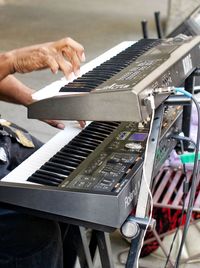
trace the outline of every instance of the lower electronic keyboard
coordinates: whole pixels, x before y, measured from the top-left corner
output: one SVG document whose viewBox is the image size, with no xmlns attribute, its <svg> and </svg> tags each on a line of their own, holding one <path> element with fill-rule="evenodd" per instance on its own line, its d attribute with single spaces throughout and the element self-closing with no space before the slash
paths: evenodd
<svg viewBox="0 0 200 268">
<path fill-rule="evenodd" d="M 59 217 L 64 217 L 111 228 L 119 228 L 125 220 L 137 202 L 142 174 L 143 156 L 145 150 L 147 137 L 149 130 L 149 123 L 123 122 L 92 122 L 82 131 L 78 128 L 72 128 L 73 131 L 66 135 L 67 128 L 59 133 L 22 164 L 4 178 L 0 183 L 0 202 L 13 205 L 43 213 L 50 214 Z M 175 142 L 170 142 L 166 137 L 167 133 L 179 130 L 181 129 L 181 117 L 182 111 L 178 107 L 166 109 L 159 144 L 159 149 L 156 159 L 155 168 L 157 171 L 175 145 Z M 24 177 L 26 178 L 20 183 L 15 179 Z"/>
</svg>

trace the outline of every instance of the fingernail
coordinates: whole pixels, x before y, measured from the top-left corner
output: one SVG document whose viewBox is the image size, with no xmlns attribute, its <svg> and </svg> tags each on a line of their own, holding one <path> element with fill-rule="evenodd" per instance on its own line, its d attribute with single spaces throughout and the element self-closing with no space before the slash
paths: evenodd
<svg viewBox="0 0 200 268">
<path fill-rule="evenodd" d="M 76 76 L 80 76 L 80 70 L 78 68 L 76 71 L 75 69 L 75 74 Z"/>
<path fill-rule="evenodd" d="M 51 71 L 53 74 L 57 74 L 58 72 L 58 70 L 56 69 L 51 69 Z"/>
<path fill-rule="evenodd" d="M 75 77 L 73 73 L 69 73 L 71 74 L 68 74 L 68 80 L 73 80 Z"/>
<path fill-rule="evenodd" d="M 86 58 L 84 53 L 82 53 L 81 57 L 81 61 L 85 62 Z"/>
<path fill-rule="evenodd" d="M 61 123 L 58 123 L 56 127 L 59 129 L 64 129 L 65 127 L 65 125 Z"/>
<path fill-rule="evenodd" d="M 84 128 L 86 124 L 86 122 L 85 121 L 81 121 L 81 127 Z"/>
</svg>

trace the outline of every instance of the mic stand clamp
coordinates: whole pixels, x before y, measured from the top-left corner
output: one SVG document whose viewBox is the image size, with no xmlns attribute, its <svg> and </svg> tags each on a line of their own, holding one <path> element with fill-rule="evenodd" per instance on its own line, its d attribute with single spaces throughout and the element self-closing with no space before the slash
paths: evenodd
<svg viewBox="0 0 200 268">
<path fill-rule="evenodd" d="M 126 237 L 128 239 L 132 239 L 134 238 L 139 234 L 140 230 L 144 230 L 148 229 L 150 231 L 154 229 L 155 229 L 156 224 L 156 220 L 154 219 L 150 219 L 146 217 L 147 218 L 138 218 L 133 216 L 129 216 L 126 221 L 122 226 L 121 228 L 121 232 L 125 238 Z"/>
</svg>

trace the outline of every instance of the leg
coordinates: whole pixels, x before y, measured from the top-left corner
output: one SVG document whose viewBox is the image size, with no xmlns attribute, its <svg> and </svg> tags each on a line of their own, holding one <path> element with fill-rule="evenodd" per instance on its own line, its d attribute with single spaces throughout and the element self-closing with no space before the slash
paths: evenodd
<svg viewBox="0 0 200 268">
<path fill-rule="evenodd" d="M 0 268 L 46 268 L 44 267 L 52 268 L 62 268 L 63 264 L 62 243 L 61 238 L 60 229 L 57 223 L 31 216 L 26 215 L 9 210 L 1 209 L 0 207 Z M 0 179 L 6 175 L 42 145 L 39 141 L 34 138 L 33 139 L 36 148 L 28 148 L 24 147 L 15 140 L 7 136 L 0 136 L 0 147 L 4 148 L 7 156 L 7 161 L 0 161 Z"/>
<path fill-rule="evenodd" d="M 62 268 L 63 259 L 62 250 L 62 244 L 59 226 L 54 222 L 46 220 L 31 216 L 26 215 L 19 213 L 5 211 L 7 212 L 5 214 L 0 216 L 0 268 L 9 268 L 13 267 L 26 268 L 42 268 L 46 267 L 51 268 Z"/>
<path fill-rule="evenodd" d="M 77 256 L 76 244 L 77 242 L 75 238 L 76 233 L 75 232 L 74 228 L 76 228 L 72 225 L 69 225 L 64 223 L 60 223 L 61 228 L 62 232 L 63 246 L 63 254 L 64 264 L 64 268 L 73 268 L 75 265 L 76 260 Z"/>
</svg>

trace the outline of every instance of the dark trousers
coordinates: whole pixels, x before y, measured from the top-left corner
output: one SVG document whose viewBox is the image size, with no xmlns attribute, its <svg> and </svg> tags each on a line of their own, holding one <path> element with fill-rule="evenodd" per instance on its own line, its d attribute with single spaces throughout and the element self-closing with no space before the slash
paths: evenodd
<svg viewBox="0 0 200 268">
<path fill-rule="evenodd" d="M 0 207 L 0 268 L 63 268 L 63 255 L 61 234 L 59 225 L 56 222 L 24 214 L 9 210 L 4 209 Z M 0 178 L 4 177 L 7 174 L 24 160 L 42 145 L 39 141 L 32 137 L 35 147 L 36 148 L 25 148 L 16 141 L 8 136 L 0 136 L 0 147 L 4 148 L 7 156 L 7 162 L 0 161 Z"/>
</svg>

